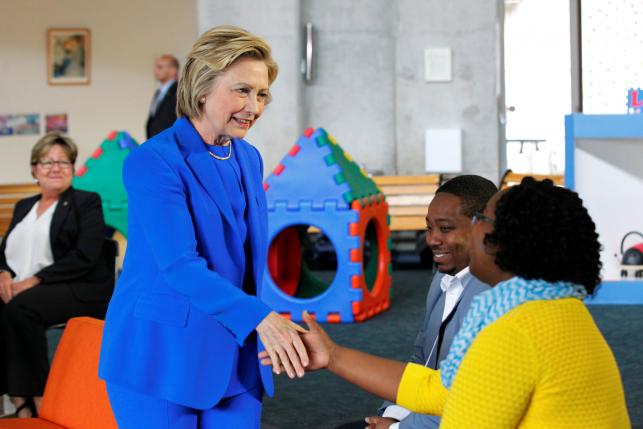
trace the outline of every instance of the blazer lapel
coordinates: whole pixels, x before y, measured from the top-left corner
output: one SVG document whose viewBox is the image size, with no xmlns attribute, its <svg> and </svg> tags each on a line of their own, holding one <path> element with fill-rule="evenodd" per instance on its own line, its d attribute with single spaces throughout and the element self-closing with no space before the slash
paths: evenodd
<svg viewBox="0 0 643 429">
<path fill-rule="evenodd" d="M 447 323 L 448 320 L 450 320 L 450 317 L 452 313 L 456 311 L 457 308 L 460 301 L 461 301 L 464 292 L 460 294 L 460 295 L 455 302 L 450 312 L 446 315 L 445 314 L 444 321 L 441 323 Z M 445 295 L 444 292 L 443 295 Z"/>
<path fill-rule="evenodd" d="M 201 138 L 187 118 L 182 118 L 175 123 L 177 132 L 176 135 L 178 143 L 183 153 L 187 155 L 185 159 L 187 163 L 192 170 L 196 178 L 217 206 L 230 226 L 237 232 L 237 226 L 233 215 L 232 208 L 222 181 L 215 169 L 207 149 Z"/>
<path fill-rule="evenodd" d="M 41 194 L 38 194 L 29 198 L 29 203 L 25 204 L 20 211 L 16 211 L 14 220 L 12 219 L 14 226 L 21 222 L 27 215 L 31 210 L 36 203 L 41 199 Z M 4 235 L 6 236 L 9 234 L 10 230 Z"/>
<path fill-rule="evenodd" d="M 203 186 L 210 197 L 216 204 L 226 220 L 235 231 L 238 229 L 232 211 L 232 207 L 222 181 L 213 164 L 205 147 L 203 153 L 192 153 L 185 159 L 194 173 L 199 183 Z"/>
<path fill-rule="evenodd" d="M 72 202 L 71 201 L 73 192 L 73 188 L 71 187 L 64 191 L 61 195 L 58 201 L 56 208 L 52 217 L 50 229 L 50 240 L 52 244 L 52 249 L 55 241 L 65 220 L 69 213 L 71 206 Z"/>
<path fill-rule="evenodd" d="M 440 328 L 442 324 L 442 320 L 445 304 L 445 293 L 440 290 L 438 298 L 430 309 L 430 317 L 426 327 L 425 334 L 427 338 L 426 344 L 431 348 L 426 353 L 431 353 L 428 362 L 428 366 L 436 369 L 438 356 L 438 344 L 437 344 Z M 436 287 L 440 288 L 439 282 Z M 430 332 L 430 336 L 426 335 Z"/>
<path fill-rule="evenodd" d="M 256 284 L 257 292 L 259 294 L 261 278 L 260 273 L 261 261 L 263 248 L 261 246 L 263 239 L 265 227 L 259 210 L 258 198 L 263 198 L 263 195 L 257 195 L 257 190 L 253 181 L 253 172 L 248 160 L 250 155 L 248 149 L 242 144 L 238 144 L 234 147 L 237 152 L 237 159 L 241 172 L 243 185 L 246 196 L 246 205 L 248 217 L 248 229 L 251 246 L 253 265 L 253 271 Z"/>
</svg>

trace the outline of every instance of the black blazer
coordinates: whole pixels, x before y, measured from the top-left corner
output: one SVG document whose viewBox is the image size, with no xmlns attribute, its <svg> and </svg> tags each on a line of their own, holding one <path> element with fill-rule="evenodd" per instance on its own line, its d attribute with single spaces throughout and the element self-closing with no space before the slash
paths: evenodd
<svg viewBox="0 0 643 429">
<path fill-rule="evenodd" d="M 65 283 L 70 286 L 75 296 L 81 301 L 109 301 L 113 290 L 114 274 L 101 257 L 105 232 L 105 225 L 100 196 L 93 192 L 76 190 L 71 187 L 61 194 L 51 222 L 50 238 L 54 262 L 34 275 L 42 279 L 42 284 Z M 18 223 L 23 220 L 42 195 L 39 194 L 19 201 L 16 205 L 9 228 L 0 245 L 0 269 L 8 271 L 14 276 L 16 275 L 7 264 L 5 252 L 7 238 Z"/>
<path fill-rule="evenodd" d="M 176 112 L 177 96 L 177 82 L 174 82 L 170 87 L 159 104 L 154 115 L 153 116 L 149 116 L 146 125 L 146 134 L 148 139 L 170 127 L 171 127 L 177 118 Z"/>
</svg>

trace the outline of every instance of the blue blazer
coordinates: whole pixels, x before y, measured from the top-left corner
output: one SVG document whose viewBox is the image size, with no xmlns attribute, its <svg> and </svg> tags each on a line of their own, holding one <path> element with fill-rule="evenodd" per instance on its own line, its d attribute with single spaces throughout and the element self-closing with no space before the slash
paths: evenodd
<svg viewBox="0 0 643 429">
<path fill-rule="evenodd" d="M 107 312 L 102 343 L 99 374 L 106 381 L 175 403 L 205 410 L 216 405 L 226 392 L 239 350 L 246 340 L 259 342 L 252 331 L 272 310 L 259 300 L 267 248 L 267 205 L 262 185 L 263 165 L 259 152 L 244 140 L 235 139 L 232 144 L 241 170 L 247 202 L 248 232 L 252 254 L 252 267 L 257 296 L 249 295 L 242 290 L 244 273 L 240 263 L 245 256 L 227 193 L 201 138 L 187 118 L 181 118 L 171 127 L 132 151 L 124 163 L 123 178 L 128 195 L 128 246 L 123 269 Z M 271 368 L 259 365 L 264 389 L 270 396 L 273 392 Z"/>
</svg>

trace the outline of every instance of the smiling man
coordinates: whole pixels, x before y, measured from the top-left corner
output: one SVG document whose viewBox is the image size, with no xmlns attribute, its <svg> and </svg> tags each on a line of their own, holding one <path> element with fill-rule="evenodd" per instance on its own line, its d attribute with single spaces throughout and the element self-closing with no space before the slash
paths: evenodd
<svg viewBox="0 0 643 429">
<path fill-rule="evenodd" d="M 483 211 L 488 200 L 497 192 L 497 187 L 490 181 L 477 175 L 462 175 L 448 181 L 441 186 L 429 206 L 426 218 L 427 227 L 426 240 L 434 255 L 433 259 L 438 271 L 432 281 L 427 297 L 427 309 L 422 327 L 417 336 L 411 361 L 436 369 L 448 353 L 452 341 L 467 313 L 472 298 L 489 287 L 471 275 L 469 271 L 469 239 L 472 229 L 472 218 L 475 213 Z M 439 417 L 414 413 L 386 401 L 379 410 L 380 417 L 369 417 L 370 422 L 378 421 L 377 428 L 405 429 L 438 428 L 440 423 Z"/>
</svg>

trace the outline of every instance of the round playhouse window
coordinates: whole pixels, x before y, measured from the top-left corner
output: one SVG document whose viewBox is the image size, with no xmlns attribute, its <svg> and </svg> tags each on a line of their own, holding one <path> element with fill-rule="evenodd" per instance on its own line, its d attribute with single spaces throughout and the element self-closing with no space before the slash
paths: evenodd
<svg viewBox="0 0 643 429">
<path fill-rule="evenodd" d="M 280 290 L 287 295 L 308 300 L 324 293 L 334 281 L 337 271 L 337 256 L 335 246 L 325 233 L 315 226 L 303 224 L 297 224 L 285 228 L 277 234 L 270 244 L 268 255 L 268 270 L 273 280 Z"/>
</svg>

